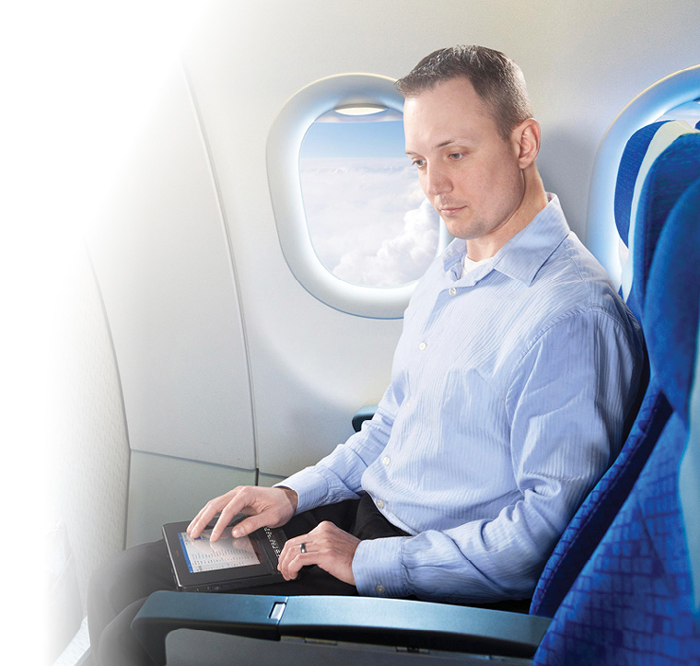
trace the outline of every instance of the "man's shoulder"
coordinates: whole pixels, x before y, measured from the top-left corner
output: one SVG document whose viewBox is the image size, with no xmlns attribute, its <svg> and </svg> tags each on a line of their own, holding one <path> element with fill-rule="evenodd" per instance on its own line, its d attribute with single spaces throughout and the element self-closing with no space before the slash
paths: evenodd
<svg viewBox="0 0 700 666">
<path fill-rule="evenodd" d="M 606 301 L 605 297 L 612 293 L 619 299 L 616 291 L 608 274 L 604 268 L 572 231 L 554 251 L 538 272 L 532 286 L 536 289 L 547 290 L 553 290 L 562 294 L 569 292 L 583 303 L 589 303 L 594 304 L 599 301 Z"/>
<path fill-rule="evenodd" d="M 617 291 L 605 269 L 573 233 L 570 233 L 542 266 L 529 290 L 529 298 L 541 312 L 540 325 L 547 327 L 553 322 L 568 317 L 597 317 L 602 316 L 612 319 L 621 327 L 631 332 L 637 328 L 636 321 Z"/>
</svg>

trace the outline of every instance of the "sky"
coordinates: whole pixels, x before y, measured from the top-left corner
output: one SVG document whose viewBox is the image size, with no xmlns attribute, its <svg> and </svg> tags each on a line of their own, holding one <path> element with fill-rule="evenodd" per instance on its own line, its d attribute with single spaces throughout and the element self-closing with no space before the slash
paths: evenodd
<svg viewBox="0 0 700 666">
<path fill-rule="evenodd" d="M 302 158 L 331 157 L 393 157 L 407 159 L 405 153 L 405 141 L 402 120 L 381 121 L 379 116 L 376 122 L 358 121 L 348 117 L 345 122 L 316 122 L 311 125 L 304 138 L 301 153 Z"/>
<path fill-rule="evenodd" d="M 339 278 L 351 283 L 381 287 L 399 286 L 417 280 L 435 257 L 438 245 L 438 216 L 426 199 L 420 187 L 415 169 L 404 152 L 404 135 L 401 121 L 318 123 L 311 125 L 302 145 L 300 164 L 302 191 L 311 240 L 317 255 L 325 267 Z"/>
</svg>

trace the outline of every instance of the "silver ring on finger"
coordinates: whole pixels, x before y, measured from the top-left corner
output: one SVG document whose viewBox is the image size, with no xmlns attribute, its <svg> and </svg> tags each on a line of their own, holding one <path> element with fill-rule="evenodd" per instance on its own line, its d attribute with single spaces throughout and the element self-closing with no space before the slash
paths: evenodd
<svg viewBox="0 0 700 666">
<path fill-rule="evenodd" d="M 300 547 L 300 552 L 303 554 L 307 552 L 306 544 L 302 542 L 299 547 Z"/>
</svg>

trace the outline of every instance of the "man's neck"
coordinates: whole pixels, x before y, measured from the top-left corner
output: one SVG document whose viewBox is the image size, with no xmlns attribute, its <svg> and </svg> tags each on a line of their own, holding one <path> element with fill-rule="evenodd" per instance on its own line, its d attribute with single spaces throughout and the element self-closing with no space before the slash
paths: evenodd
<svg viewBox="0 0 700 666">
<path fill-rule="evenodd" d="M 523 171 L 524 185 L 523 197 L 520 204 L 507 223 L 488 236 L 467 240 L 467 256 L 473 261 L 480 261 L 494 256 L 505 244 L 509 240 L 527 226 L 548 203 L 546 192 L 541 178 L 534 162 L 532 165 Z"/>
</svg>

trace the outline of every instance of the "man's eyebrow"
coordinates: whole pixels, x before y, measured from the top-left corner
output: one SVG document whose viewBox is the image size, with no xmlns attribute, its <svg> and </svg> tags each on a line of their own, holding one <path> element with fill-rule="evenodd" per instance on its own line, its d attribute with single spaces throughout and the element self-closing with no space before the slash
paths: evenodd
<svg viewBox="0 0 700 666">
<path fill-rule="evenodd" d="M 458 142 L 456 141 L 458 140 L 450 138 L 440 143 L 435 146 L 436 149 L 444 147 L 453 143 L 454 143 Z"/>
<path fill-rule="evenodd" d="M 439 149 L 454 143 L 459 143 L 459 139 L 450 138 L 435 145 L 432 149 Z M 405 150 L 406 154 L 409 156 L 417 155 L 418 153 L 409 150 Z"/>
</svg>

